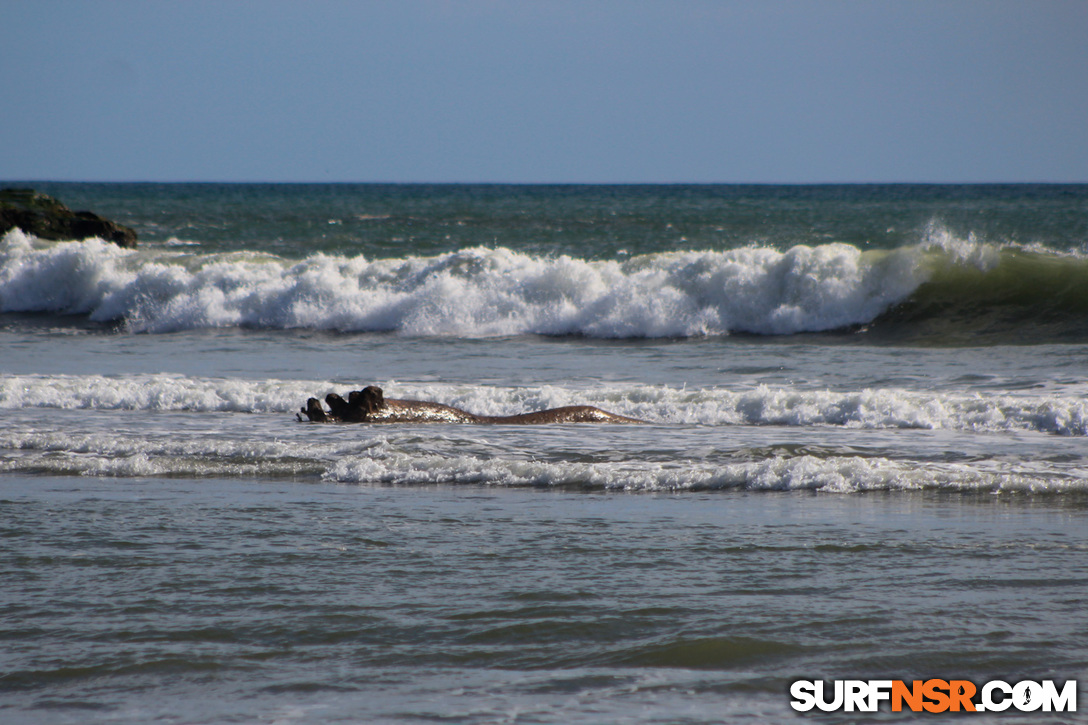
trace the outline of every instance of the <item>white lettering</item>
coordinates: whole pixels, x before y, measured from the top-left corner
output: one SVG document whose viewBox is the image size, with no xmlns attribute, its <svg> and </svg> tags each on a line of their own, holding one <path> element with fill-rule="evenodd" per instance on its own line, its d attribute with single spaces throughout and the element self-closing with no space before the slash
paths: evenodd
<svg viewBox="0 0 1088 725">
<path fill-rule="evenodd" d="M 1076 712 L 1076 699 L 1077 689 L 1075 680 L 1067 680 L 1059 693 L 1053 680 L 1043 680 L 1042 685 L 1044 702 L 1043 711 L 1050 712 L 1052 707 L 1057 711 Z"/>
<path fill-rule="evenodd" d="M 1018 710 L 1028 712 L 1038 710 L 1042 705 L 1042 697 L 1043 691 L 1041 685 L 1032 681 L 1020 681 L 1013 688 L 1013 703 Z"/>
<path fill-rule="evenodd" d="M 869 683 L 868 707 L 867 711 L 874 712 L 878 710 L 881 701 L 890 701 L 892 684 L 892 680 L 871 680 Z"/>
<path fill-rule="evenodd" d="M 824 682 L 820 680 L 815 682 L 816 690 L 816 706 L 821 710 L 827 712 L 831 712 L 839 709 L 843 705 L 844 697 L 844 682 L 840 680 L 834 681 L 834 699 L 830 702 L 825 701 L 824 696 Z"/>
<path fill-rule="evenodd" d="M 983 687 L 981 693 L 982 704 L 984 705 L 984 711 L 1005 711 L 1012 703 L 1011 695 L 1014 689 L 1007 683 L 999 680 L 987 682 Z M 992 694 L 996 689 L 1004 695 L 1000 700 L 994 700 Z"/>
<path fill-rule="evenodd" d="M 858 680 L 847 680 L 844 684 L 844 689 L 845 711 L 852 712 L 856 710 L 861 711 L 867 711 L 868 685 L 866 681 Z"/>
<path fill-rule="evenodd" d="M 815 684 L 811 681 L 798 680 L 791 684 L 790 693 L 793 699 L 790 704 L 793 709 L 800 712 L 806 712 L 812 709 L 816 705 L 815 690 Z"/>
</svg>

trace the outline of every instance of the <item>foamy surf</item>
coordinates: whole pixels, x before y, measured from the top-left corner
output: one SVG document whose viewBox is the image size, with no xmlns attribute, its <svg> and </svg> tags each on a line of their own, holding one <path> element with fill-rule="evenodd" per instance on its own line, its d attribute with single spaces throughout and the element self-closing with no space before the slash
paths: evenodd
<svg viewBox="0 0 1088 725">
<path fill-rule="evenodd" d="M 313 329 L 353 332 L 394 332 L 411 336 L 487 337 L 529 334 L 607 338 L 687 337 L 743 333 L 782 335 L 863 327 L 875 323 L 891 326 L 907 324 L 946 335 L 949 323 L 964 332 L 1006 332 L 1030 319 L 1047 324 L 1052 335 L 1082 334 L 1088 302 L 1088 261 L 1074 253 L 1055 254 L 1012 245 L 996 246 L 934 230 L 918 245 L 889 250 L 863 250 L 844 244 L 798 245 L 784 251 L 758 245 L 722 251 L 663 252 L 616 260 L 586 260 L 566 255 L 540 256 L 502 248 L 471 248 L 434 256 L 375 259 L 317 254 L 298 261 L 257 253 L 200 254 L 160 249 L 124 250 L 98 240 L 55 243 L 38 241 L 15 230 L 5 235 L 0 253 L 0 312 L 43 312 L 85 316 L 96 322 L 119 322 L 130 332 L 157 333 L 206 328 Z"/>
<path fill-rule="evenodd" d="M 621 260 L 589 261 L 568 256 L 542 257 L 501 248 L 472 248 L 430 257 L 376 259 L 315 255 L 299 261 L 249 254 L 203 255 L 158 250 L 126 251 L 94 239 L 81 243 L 45 243 L 15 231 L 5 235 L 0 260 L 0 311 L 85 315 L 96 321 L 121 321 L 132 332 L 164 332 L 211 327 L 304 328 L 346 331 L 394 331 L 408 335 L 481 337 L 531 334 L 603 337 L 682 337 L 738 333 L 783 334 L 834 329 L 866 322 L 907 297 L 926 277 L 920 248 L 866 252 L 845 244 L 803 245 L 784 251 L 759 246 L 723 251 L 657 253 Z"/>
<path fill-rule="evenodd" d="M 424 440 L 408 432 L 379 433 L 363 428 L 358 435 L 307 436 L 261 441 L 183 431 L 127 431 L 123 434 L 7 430 L 0 433 L 0 472 L 71 476 L 120 477 L 312 479 L 343 484 L 408 485 L 472 485 L 502 487 L 532 487 L 637 492 L 728 490 L 763 491 L 808 491 L 845 494 L 873 491 L 938 490 L 969 492 L 1067 493 L 1088 491 L 1088 472 L 1073 466 L 1020 460 L 968 465 L 957 462 L 904 460 L 877 454 L 838 454 L 829 449 L 792 453 L 780 448 L 756 452 L 746 449 L 732 450 L 725 440 L 716 454 L 685 458 L 679 449 L 661 456 L 617 453 L 571 461 L 562 439 L 540 438 L 532 450 L 522 449 L 512 441 L 441 435 Z"/>
<path fill-rule="evenodd" d="M 947 463 L 920 464 L 879 457 L 843 456 L 775 456 L 761 460 L 713 464 L 694 461 L 556 462 L 498 459 L 486 457 L 426 455 L 391 453 L 337 461 L 322 478 L 342 483 L 374 483 L 394 485 L 465 484 L 645 492 L 725 490 L 766 491 L 807 491 L 848 494 L 872 491 L 938 490 L 986 492 L 1061 493 L 1088 490 L 1088 479 L 1082 473 L 1024 468 L 984 470 L 974 467 Z"/>
<path fill-rule="evenodd" d="M 626 416 L 667 425 L 736 426 L 830 426 L 869 430 L 910 429 L 991 432 L 1027 431 L 1074 436 L 1088 435 L 1088 398 L 1072 389 L 1066 393 L 973 394 L 895 389 L 867 389 L 854 391 L 802 390 L 762 385 L 743 391 L 715 388 L 691 389 L 654 385 L 602 385 L 586 388 L 544 385 L 511 387 L 378 381 L 389 397 L 426 400 L 455 406 L 480 415 L 503 416 L 569 405 L 593 405 Z M 367 382 L 252 380 L 157 374 L 115 376 L 89 375 L 0 375 L 0 409 L 31 409 L 179 411 L 198 413 L 237 413 L 293 415 L 308 397 L 360 387 Z"/>
</svg>

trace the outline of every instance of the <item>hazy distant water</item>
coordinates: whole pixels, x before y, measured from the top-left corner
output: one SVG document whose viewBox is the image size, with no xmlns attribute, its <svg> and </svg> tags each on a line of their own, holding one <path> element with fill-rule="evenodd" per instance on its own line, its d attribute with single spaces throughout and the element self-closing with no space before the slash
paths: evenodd
<svg viewBox="0 0 1088 725">
<path fill-rule="evenodd" d="M 6 722 L 173 721 L 758 722 L 792 719 L 785 686 L 797 677 L 1085 678 L 1085 507 L 1088 477 L 1088 187 L 596 187 L 37 184 L 75 208 L 90 208 L 136 227 L 142 242 L 134 253 L 99 243 L 46 243 L 13 231 L 0 241 L 0 575 L 8 585 L 0 598 L 0 720 Z M 587 403 L 648 421 L 646 426 L 325 426 L 297 424 L 292 415 L 306 399 L 371 384 L 396 397 L 423 397 L 489 415 Z"/>
</svg>

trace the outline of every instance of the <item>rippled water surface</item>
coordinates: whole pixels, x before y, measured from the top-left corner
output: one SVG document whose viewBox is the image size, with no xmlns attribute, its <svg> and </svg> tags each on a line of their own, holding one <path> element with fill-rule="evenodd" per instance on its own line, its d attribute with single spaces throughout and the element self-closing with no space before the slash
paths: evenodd
<svg viewBox="0 0 1088 725">
<path fill-rule="evenodd" d="M 5 579 L 2 670 L 4 722 L 224 722 L 228 721 L 459 722 L 757 722 L 791 717 L 785 690 L 792 679 L 823 676 L 1000 678 L 1084 673 L 1088 626 L 1082 597 L 1088 576 L 1088 530 L 1083 502 L 1050 503 L 938 494 L 603 494 L 437 487 L 411 488 L 243 480 L 27 478 L 0 477 L 0 568 Z"/>
</svg>

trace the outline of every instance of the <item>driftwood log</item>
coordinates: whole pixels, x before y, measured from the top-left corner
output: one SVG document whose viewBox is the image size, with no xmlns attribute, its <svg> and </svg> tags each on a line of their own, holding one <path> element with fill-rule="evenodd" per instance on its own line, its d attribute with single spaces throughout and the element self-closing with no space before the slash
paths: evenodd
<svg viewBox="0 0 1088 725">
<path fill-rule="evenodd" d="M 309 398 L 297 417 L 300 421 L 319 422 L 416 423 L 531 424 L 558 423 L 644 423 L 639 420 L 619 415 L 591 406 L 569 406 L 509 416 L 481 416 L 454 407 L 432 402 L 385 398 L 381 388 L 371 385 L 360 391 L 350 391 L 347 400 L 334 392 L 326 396 L 327 412 L 317 398 Z"/>
</svg>

